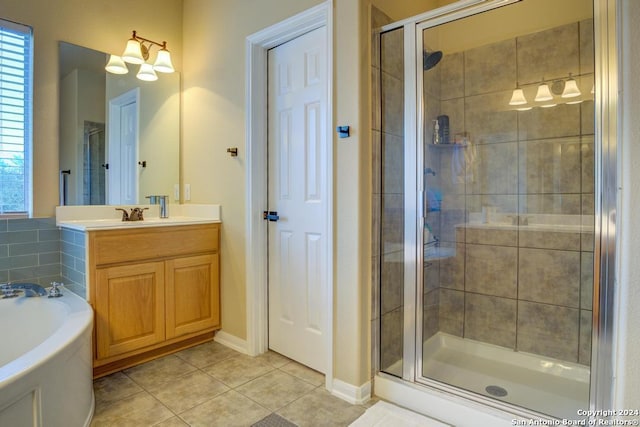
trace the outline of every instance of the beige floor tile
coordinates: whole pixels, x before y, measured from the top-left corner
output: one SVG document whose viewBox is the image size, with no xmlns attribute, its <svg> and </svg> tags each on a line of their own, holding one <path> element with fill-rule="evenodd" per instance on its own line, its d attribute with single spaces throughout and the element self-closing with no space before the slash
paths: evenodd
<svg viewBox="0 0 640 427">
<path fill-rule="evenodd" d="M 265 353 L 257 357 L 257 358 L 264 361 L 268 363 L 276 368 L 279 368 L 291 362 L 292 360 L 276 352 L 270 350 Z"/>
<path fill-rule="evenodd" d="M 144 391 L 141 387 L 121 372 L 116 372 L 116 373 L 100 378 L 93 382 L 96 405 L 107 403 L 122 399 L 137 393 Z"/>
<path fill-rule="evenodd" d="M 244 396 L 231 389 L 230 391 L 180 414 L 180 417 L 184 420 L 191 426 L 222 427 L 249 426 L 265 417 L 271 412 Z"/>
<path fill-rule="evenodd" d="M 237 355 L 215 364 L 209 366 L 203 369 L 208 374 L 232 388 L 239 386 L 263 375 L 273 370 L 273 367 L 260 359 L 240 354 Z"/>
<path fill-rule="evenodd" d="M 310 393 L 306 394 L 297 400 L 276 412 L 276 413 L 301 427 L 348 426 L 365 412 L 365 407 L 357 405 L 352 405 L 332 395 L 322 388 L 316 388 Z"/>
<path fill-rule="evenodd" d="M 236 355 L 241 354 L 236 351 L 216 342 L 212 341 L 175 353 L 175 355 L 190 364 L 199 368 L 201 368 L 224 360 Z"/>
<path fill-rule="evenodd" d="M 170 355 L 125 370 L 124 373 L 144 388 L 150 388 L 166 382 L 171 381 L 197 369 L 195 367 L 187 363 L 183 359 L 179 358 L 174 355 Z"/>
<path fill-rule="evenodd" d="M 203 372 L 198 370 L 187 374 L 181 377 L 148 388 L 147 391 L 175 413 L 179 413 L 183 412 L 217 396 L 229 390 L 227 386 Z"/>
<path fill-rule="evenodd" d="M 275 370 L 264 375 L 241 386 L 235 389 L 240 393 L 246 396 L 272 411 L 275 411 L 314 389 L 313 385 L 281 371 Z"/>
<path fill-rule="evenodd" d="M 317 386 L 323 385 L 325 382 L 325 376 L 321 373 L 314 370 L 297 362 L 291 361 L 291 362 L 281 367 L 280 370 L 288 373 L 298 378 Z"/>
<path fill-rule="evenodd" d="M 151 426 L 168 419 L 175 415 L 151 395 L 145 392 L 141 392 L 124 399 L 96 407 L 93 419 L 90 425 L 95 427 L 108 426 L 127 427 Z"/>
<path fill-rule="evenodd" d="M 154 425 L 154 427 L 185 427 L 189 425 L 183 421 L 179 418 L 179 417 L 175 416 L 171 418 Z"/>
</svg>

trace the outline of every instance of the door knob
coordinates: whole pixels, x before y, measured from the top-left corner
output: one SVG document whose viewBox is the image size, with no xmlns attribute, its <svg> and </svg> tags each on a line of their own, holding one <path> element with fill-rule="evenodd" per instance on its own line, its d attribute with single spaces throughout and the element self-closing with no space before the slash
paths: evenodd
<svg viewBox="0 0 640 427">
<path fill-rule="evenodd" d="M 273 222 L 274 222 L 278 221 L 280 217 L 278 215 L 276 211 L 263 211 L 263 219 L 266 220 Z"/>
</svg>

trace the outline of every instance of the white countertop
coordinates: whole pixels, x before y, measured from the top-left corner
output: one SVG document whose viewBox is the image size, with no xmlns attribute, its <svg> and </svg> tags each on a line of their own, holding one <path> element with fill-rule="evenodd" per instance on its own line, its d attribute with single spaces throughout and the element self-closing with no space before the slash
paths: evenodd
<svg viewBox="0 0 640 427">
<path fill-rule="evenodd" d="M 188 225 L 212 223 L 220 223 L 220 205 L 170 205 L 169 218 L 159 218 L 159 205 L 146 205 L 138 207 L 150 208 L 144 212 L 144 221 L 121 221 L 121 212 L 115 209 L 120 207 L 130 212 L 131 206 L 64 206 L 56 208 L 56 223 L 59 227 L 82 231 L 152 227 L 158 227 Z"/>
<path fill-rule="evenodd" d="M 147 227 L 160 227 L 198 224 L 215 223 L 222 222 L 219 220 L 209 218 L 187 217 L 172 217 L 168 218 L 159 218 L 145 219 L 141 221 L 126 221 L 111 219 L 79 220 L 74 220 L 60 221 L 56 224 L 61 227 L 81 231 L 112 229 L 140 228 Z"/>
</svg>

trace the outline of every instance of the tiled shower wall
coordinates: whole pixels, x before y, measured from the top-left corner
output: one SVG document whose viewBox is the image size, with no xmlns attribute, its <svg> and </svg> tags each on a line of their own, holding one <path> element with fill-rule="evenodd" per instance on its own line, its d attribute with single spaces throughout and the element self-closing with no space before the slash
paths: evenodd
<svg viewBox="0 0 640 427">
<path fill-rule="evenodd" d="M 516 112 L 506 106 L 515 85 L 574 74 L 593 75 L 592 20 L 588 20 L 453 54 L 445 54 L 440 64 L 425 75 L 425 123 L 444 113 L 450 117 L 451 135 L 467 131 L 475 148 L 472 156 L 459 147 L 426 147 L 425 166 L 436 170 L 436 176 L 427 176 L 427 187 L 442 190 L 442 209 L 426 217 L 442 244 L 456 247 L 455 258 L 426 263 L 423 326 L 425 339 L 438 331 L 519 350 L 585 364 L 590 362 L 593 272 L 593 232 L 535 232 L 527 228 L 499 229 L 465 226 L 470 214 L 480 212 L 483 206 L 494 207 L 498 213 L 510 213 L 522 216 L 537 214 L 585 215 L 584 225 L 593 226 L 593 102 Z M 388 372 L 391 366 L 401 370 L 403 309 L 403 180 L 404 173 L 402 51 L 402 31 L 393 31 L 375 39 L 372 71 L 374 107 L 373 126 L 373 190 L 372 329 L 375 343 L 379 336 L 379 369 Z M 463 174 L 452 165 L 453 156 L 462 156 L 466 166 Z M 431 128 L 425 127 L 425 142 L 431 142 Z"/>
<path fill-rule="evenodd" d="M 593 57 L 592 20 L 587 20 L 457 53 L 446 54 L 438 68 L 426 73 L 425 79 L 440 81 L 439 96 L 429 95 L 426 101 L 429 119 L 443 113 L 450 117 L 451 135 L 467 132 L 474 147 L 426 146 L 428 166 L 437 171 L 436 177 L 428 177 L 428 186 L 443 192 L 442 211 L 429 213 L 427 218 L 442 243 L 456 248 L 456 257 L 432 263 L 425 269 L 424 322 L 425 339 L 438 331 L 518 350 L 585 364 L 590 363 L 593 273 L 593 233 L 577 231 L 536 231 L 523 225 L 511 229 L 460 225 L 484 207 L 495 208 L 498 214 L 511 214 L 522 219 L 539 214 L 560 214 L 578 218 L 577 223 L 592 226 L 594 210 L 593 101 L 520 111 L 510 110 L 507 105 L 515 85 L 557 77 L 567 77 L 569 72 L 593 79 Z"/>
<path fill-rule="evenodd" d="M 403 136 L 404 116 L 404 93 L 403 29 L 399 29 L 381 35 L 374 32 L 373 50 L 372 54 L 373 112 L 372 122 L 373 184 L 372 240 L 373 244 L 372 275 L 372 332 L 373 352 L 379 351 L 372 359 L 378 362 L 378 366 L 371 366 L 374 371 L 378 368 L 387 371 L 394 364 L 396 374 L 400 374 L 402 369 L 403 315 L 402 287 L 403 283 L 404 225 L 404 140 Z M 374 7 L 372 11 L 372 28 L 378 28 L 392 20 Z"/>
</svg>

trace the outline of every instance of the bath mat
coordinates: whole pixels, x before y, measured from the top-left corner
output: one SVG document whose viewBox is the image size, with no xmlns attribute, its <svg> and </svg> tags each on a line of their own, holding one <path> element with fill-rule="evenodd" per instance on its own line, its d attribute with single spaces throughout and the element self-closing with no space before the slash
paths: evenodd
<svg viewBox="0 0 640 427">
<path fill-rule="evenodd" d="M 450 427 L 449 425 L 408 410 L 383 401 L 379 401 L 365 412 L 362 416 L 352 423 L 350 427 L 384 427 L 388 426 L 401 427 Z"/>
<path fill-rule="evenodd" d="M 268 416 L 264 418 L 256 423 L 251 426 L 253 427 L 298 427 L 297 425 L 280 416 L 275 413 L 273 413 Z"/>
</svg>

